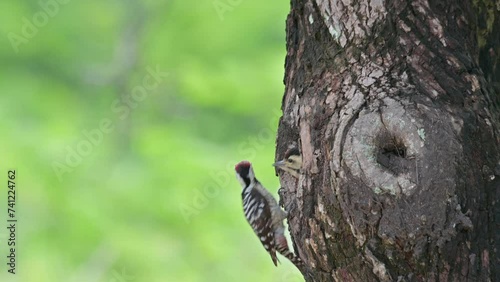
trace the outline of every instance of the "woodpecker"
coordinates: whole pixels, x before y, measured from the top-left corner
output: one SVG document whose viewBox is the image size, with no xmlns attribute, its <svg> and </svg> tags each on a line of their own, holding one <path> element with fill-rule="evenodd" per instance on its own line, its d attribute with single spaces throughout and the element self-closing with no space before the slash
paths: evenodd
<svg viewBox="0 0 500 282">
<path fill-rule="evenodd" d="M 256 179 L 250 162 L 246 161 L 241 161 L 235 167 L 236 175 L 243 189 L 242 192 L 243 208 L 245 217 L 266 250 L 270 255 L 275 266 L 277 266 L 278 259 L 276 255 L 276 251 L 287 258 L 299 269 L 302 267 L 303 263 L 301 259 L 290 251 L 288 245 L 287 240 L 284 234 L 284 227 L 283 220 L 287 217 L 287 213 L 281 209 L 275 199 L 261 183 Z"/>
<path fill-rule="evenodd" d="M 274 166 L 285 171 L 289 173 L 296 178 L 299 178 L 300 170 L 302 166 L 302 158 L 299 149 L 295 147 L 292 147 L 286 151 L 284 159 L 281 160 L 274 163 L 273 166 Z"/>
</svg>

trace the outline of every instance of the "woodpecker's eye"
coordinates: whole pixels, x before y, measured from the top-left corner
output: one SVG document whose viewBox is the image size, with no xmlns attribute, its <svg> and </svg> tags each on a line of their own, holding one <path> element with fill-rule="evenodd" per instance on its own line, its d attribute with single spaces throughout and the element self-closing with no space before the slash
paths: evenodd
<svg viewBox="0 0 500 282">
<path fill-rule="evenodd" d="M 295 161 L 292 159 L 287 159 L 288 164 L 289 163 L 293 163 Z"/>
</svg>

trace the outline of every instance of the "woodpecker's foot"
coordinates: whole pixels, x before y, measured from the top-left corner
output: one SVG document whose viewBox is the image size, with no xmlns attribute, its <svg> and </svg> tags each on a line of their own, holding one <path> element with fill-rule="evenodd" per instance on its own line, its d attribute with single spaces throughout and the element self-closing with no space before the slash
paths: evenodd
<svg viewBox="0 0 500 282">
<path fill-rule="evenodd" d="M 296 206 L 294 202 L 292 201 L 288 203 L 289 204 L 283 207 L 284 208 L 286 213 L 287 213 L 287 215 L 291 213 L 293 213 L 294 210 Z"/>
<path fill-rule="evenodd" d="M 284 203 L 283 201 L 284 195 L 286 192 L 286 191 L 283 187 L 279 188 L 278 193 L 279 197 L 279 201 L 278 203 L 280 207 L 284 208 Z"/>
</svg>

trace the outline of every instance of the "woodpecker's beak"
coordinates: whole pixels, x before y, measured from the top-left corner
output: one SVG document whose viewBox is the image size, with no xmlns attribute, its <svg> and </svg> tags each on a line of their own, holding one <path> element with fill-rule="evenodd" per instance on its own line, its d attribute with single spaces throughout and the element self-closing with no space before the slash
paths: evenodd
<svg viewBox="0 0 500 282">
<path fill-rule="evenodd" d="M 281 167 L 285 166 L 285 162 L 286 161 L 283 160 L 273 163 L 273 166 L 276 167 Z"/>
</svg>

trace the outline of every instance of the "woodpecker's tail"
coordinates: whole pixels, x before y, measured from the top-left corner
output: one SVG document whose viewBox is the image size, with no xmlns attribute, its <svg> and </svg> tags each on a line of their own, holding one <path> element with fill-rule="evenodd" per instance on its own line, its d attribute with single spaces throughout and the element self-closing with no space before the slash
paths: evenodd
<svg viewBox="0 0 500 282">
<path fill-rule="evenodd" d="M 269 250 L 269 253 L 275 266 L 277 266 L 279 261 L 279 260 L 276 255 L 276 253 L 274 249 L 273 248 L 270 252 Z"/>
<path fill-rule="evenodd" d="M 303 261 L 297 256 L 289 250 L 286 238 L 284 235 L 283 235 L 276 238 L 276 250 L 282 255 L 289 259 L 297 268 L 301 269 L 304 265 Z"/>
</svg>

